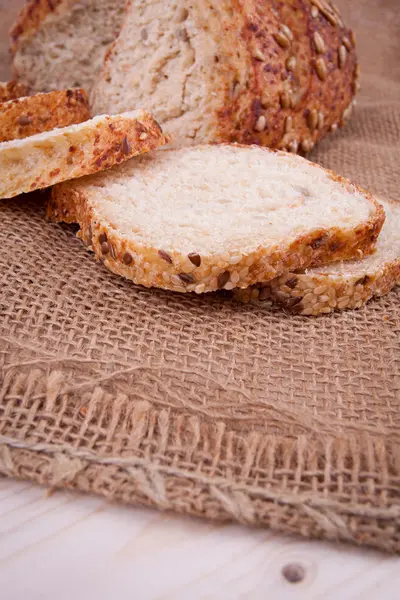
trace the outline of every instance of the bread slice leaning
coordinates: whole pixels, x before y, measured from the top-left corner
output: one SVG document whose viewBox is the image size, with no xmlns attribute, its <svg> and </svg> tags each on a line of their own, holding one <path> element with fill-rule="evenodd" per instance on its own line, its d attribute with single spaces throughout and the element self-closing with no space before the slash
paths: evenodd
<svg viewBox="0 0 400 600">
<path fill-rule="evenodd" d="M 97 117 L 83 123 L 31 136 L 27 138 L 0 143 L 0 198 L 10 198 L 22 193 L 44 188 L 66 180 L 72 179 L 107 169 L 141 153 L 146 152 L 166 143 L 167 139 L 163 134 L 161 129 L 150 113 L 140 110 L 119 115 Z"/>
<path fill-rule="evenodd" d="M 391 202 L 380 200 L 386 214 L 386 220 L 376 246 L 376 252 L 361 260 L 337 263 L 327 266 L 309 269 L 304 273 L 288 273 L 277 278 L 265 285 L 255 286 L 246 290 L 235 290 L 235 298 L 246 303 L 252 299 L 272 300 L 299 314 L 316 316 L 339 310 L 359 308 L 373 297 L 382 296 L 390 292 L 392 288 L 400 283 L 400 203 Z"/>
<path fill-rule="evenodd" d="M 204 292 L 248 286 L 255 282 L 266 281 L 290 270 L 362 256 L 372 251 L 384 220 L 384 210 L 372 197 L 349 182 L 297 156 L 256 147 L 229 145 L 205 145 L 197 147 L 164 150 L 139 157 L 105 173 L 55 186 L 52 191 L 48 214 L 54 221 L 77 222 L 81 226 L 80 236 L 110 270 L 147 287 L 153 286 L 181 292 Z"/>
<path fill-rule="evenodd" d="M 8 141 L 14 139 L 20 139 L 57 128 L 65 127 L 90 119 L 90 114 L 87 95 L 83 89 L 70 89 L 48 93 L 22 97 L 0 104 L 0 142 Z"/>
<path fill-rule="evenodd" d="M 24 96 L 28 96 L 28 89 L 25 85 L 14 80 L 6 82 L 0 82 L 0 102 L 6 102 L 13 99 Z"/>
</svg>

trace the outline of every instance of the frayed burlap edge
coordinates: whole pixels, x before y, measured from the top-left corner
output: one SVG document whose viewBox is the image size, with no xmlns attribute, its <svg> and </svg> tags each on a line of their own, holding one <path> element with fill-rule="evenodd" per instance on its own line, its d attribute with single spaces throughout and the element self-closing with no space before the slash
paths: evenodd
<svg viewBox="0 0 400 600">
<path fill-rule="evenodd" d="M 46 379 L 42 370 L 34 370 L 25 376 L 20 373 L 4 379 L 0 395 L 0 474 L 32 480 L 51 488 L 66 487 L 93 493 L 129 504 L 152 506 L 221 521 L 237 521 L 247 525 L 262 525 L 274 530 L 309 537 L 343 541 L 366 545 L 390 552 L 400 552 L 400 449 L 396 440 L 367 434 L 335 436 L 298 436 L 294 438 L 252 432 L 240 435 L 221 422 L 210 424 L 193 415 L 177 413 L 170 409 L 155 410 L 148 401 L 130 403 L 125 395 L 111 396 L 98 387 L 77 401 L 60 391 L 61 374 L 53 371 Z M 121 415 L 126 425 L 121 428 Z"/>
</svg>

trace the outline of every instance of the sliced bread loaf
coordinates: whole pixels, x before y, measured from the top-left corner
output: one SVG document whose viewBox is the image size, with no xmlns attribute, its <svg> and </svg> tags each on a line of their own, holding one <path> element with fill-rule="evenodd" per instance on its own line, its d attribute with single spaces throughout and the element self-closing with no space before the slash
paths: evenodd
<svg viewBox="0 0 400 600">
<path fill-rule="evenodd" d="M 297 156 L 256 147 L 229 145 L 206 145 L 172 150 L 165 150 L 140 157 L 108 172 L 53 187 L 48 213 L 53 220 L 79 223 L 83 240 L 112 271 L 147 287 L 153 286 L 183 292 L 203 292 L 247 286 L 252 283 L 269 280 L 290 270 L 364 255 L 372 251 L 384 220 L 384 210 L 372 197 L 349 182 Z"/>
<path fill-rule="evenodd" d="M 59 182 L 107 169 L 143 152 L 147 152 L 167 142 L 161 129 L 150 113 L 140 110 L 113 116 L 101 116 L 83 123 L 31 136 L 27 138 L 0 143 L 0 198 L 10 198 L 22 193 L 44 188 Z"/>
<path fill-rule="evenodd" d="M 28 0 L 10 34 L 14 74 L 21 81 L 29 86 L 33 92 L 48 91 L 73 87 L 83 87 L 89 90 L 101 70 L 107 46 L 117 37 L 123 15 L 125 0 Z"/>
<path fill-rule="evenodd" d="M 113 113 L 144 106 L 153 112 L 175 144 L 196 144 L 209 141 L 251 143 L 293 151 L 308 152 L 320 138 L 343 123 L 350 114 L 352 99 L 357 87 L 358 71 L 352 32 L 345 27 L 336 8 L 324 0 L 284 0 L 279 2 L 252 0 L 241 2 L 234 0 L 180 0 L 129 0 L 120 35 L 107 53 L 104 69 L 91 97 L 93 114 Z"/>
<path fill-rule="evenodd" d="M 0 102 L 6 102 L 13 99 L 24 96 L 28 95 L 28 88 L 23 84 L 14 80 L 7 82 L 0 82 Z"/>
<path fill-rule="evenodd" d="M 91 119 L 86 92 L 82 89 L 70 89 L 24 97 L 0 103 L 0 142 L 16 139 L 20 139 L 57 128 L 65 127 Z"/>
<path fill-rule="evenodd" d="M 328 266 L 311 268 L 302 273 L 290 272 L 264 285 L 257 285 L 245 290 L 235 290 L 235 298 L 246 303 L 253 299 L 272 300 L 301 315 L 317 315 L 329 313 L 338 310 L 359 308 L 373 297 L 386 295 L 395 285 L 400 284 L 400 203 L 381 201 L 386 214 L 386 220 L 377 242 L 376 252 L 361 260 L 336 263 Z"/>
</svg>

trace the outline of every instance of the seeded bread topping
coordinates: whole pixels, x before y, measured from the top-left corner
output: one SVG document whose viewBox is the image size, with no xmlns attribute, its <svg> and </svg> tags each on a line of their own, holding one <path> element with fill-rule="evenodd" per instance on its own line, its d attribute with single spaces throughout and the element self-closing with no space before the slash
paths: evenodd
<svg viewBox="0 0 400 600">
<path fill-rule="evenodd" d="M 386 214 L 386 220 L 376 246 L 376 252 L 361 260 L 345 262 L 309 269 L 302 273 L 290 272 L 264 285 L 254 286 L 245 290 L 235 290 L 235 299 L 245 303 L 254 300 L 277 302 L 289 310 L 305 316 L 325 314 L 338 310 L 360 308 L 371 298 L 387 294 L 396 285 L 400 284 L 400 203 L 381 201 Z"/>
<path fill-rule="evenodd" d="M 90 119 L 90 114 L 86 92 L 82 89 L 70 89 L 44 94 L 40 94 L 18 98 L 0 104 L 0 142 L 23 138 L 40 133 L 82 122 Z"/>
<path fill-rule="evenodd" d="M 106 173 L 53 187 L 48 214 L 55 221 L 78 222 L 81 228 L 80 236 L 109 269 L 142 285 L 160 287 L 176 291 L 201 293 L 221 289 L 229 290 L 262 281 L 267 281 L 291 269 L 361 256 L 372 251 L 384 219 L 383 209 L 373 198 L 348 182 L 301 158 L 256 147 L 222 145 L 168 150 L 140 157 Z"/>
</svg>

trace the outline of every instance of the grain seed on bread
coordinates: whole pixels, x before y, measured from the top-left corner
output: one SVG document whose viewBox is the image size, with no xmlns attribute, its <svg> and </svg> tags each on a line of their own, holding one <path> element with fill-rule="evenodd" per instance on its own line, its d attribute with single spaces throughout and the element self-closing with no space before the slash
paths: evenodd
<svg viewBox="0 0 400 600">
<path fill-rule="evenodd" d="M 0 198 L 10 198 L 22 193 L 44 188 L 66 180 L 77 178 L 109 168 L 143 152 L 147 152 L 167 143 L 168 139 L 164 136 L 160 127 L 149 112 L 140 110 L 113 116 L 100 116 L 82 123 L 31 136 L 23 139 L 0 142 Z M 146 132 L 146 139 L 141 138 Z"/>
<path fill-rule="evenodd" d="M 69 89 L 65 90 L 27 96 L 0 103 L 0 142 L 23 138 L 57 128 L 67 127 L 90 119 L 90 114 L 87 95 L 83 89 Z"/>
<path fill-rule="evenodd" d="M 299 157 L 258 147 L 232 145 L 204 146 L 165 150 L 137 158 L 107 172 L 58 185 L 53 188 L 47 214 L 54 221 L 77 222 L 80 227 L 80 236 L 110 270 L 148 288 L 152 286 L 180 292 L 202 293 L 221 289 L 230 290 L 273 278 L 290 270 L 366 254 L 372 251 L 384 219 L 383 209 L 372 197 L 349 182 Z"/>
<path fill-rule="evenodd" d="M 356 261 L 340 262 L 325 266 L 314 267 L 303 272 L 289 272 L 266 284 L 260 284 L 246 290 L 235 290 L 234 297 L 238 300 L 246 303 L 252 300 L 270 300 L 279 304 L 291 311 L 304 316 L 328 314 L 336 310 L 359 309 L 372 298 L 382 296 L 390 292 L 393 287 L 400 284 L 400 203 L 380 200 L 386 214 L 386 220 L 377 242 L 375 253 Z"/>
</svg>

